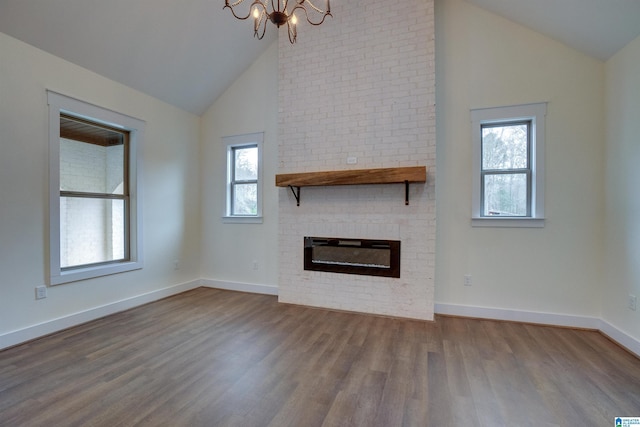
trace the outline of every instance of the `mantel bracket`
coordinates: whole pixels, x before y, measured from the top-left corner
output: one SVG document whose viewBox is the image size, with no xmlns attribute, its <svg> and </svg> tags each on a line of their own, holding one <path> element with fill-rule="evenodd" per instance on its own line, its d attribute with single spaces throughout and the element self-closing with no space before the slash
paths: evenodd
<svg viewBox="0 0 640 427">
<path fill-rule="evenodd" d="M 297 204 L 297 206 L 300 206 L 300 186 L 296 186 L 288 185 L 289 188 L 293 194 L 296 200 Z"/>
<path fill-rule="evenodd" d="M 405 205 L 409 205 L 409 181 L 407 180 L 404 181 L 405 185 Z"/>
</svg>

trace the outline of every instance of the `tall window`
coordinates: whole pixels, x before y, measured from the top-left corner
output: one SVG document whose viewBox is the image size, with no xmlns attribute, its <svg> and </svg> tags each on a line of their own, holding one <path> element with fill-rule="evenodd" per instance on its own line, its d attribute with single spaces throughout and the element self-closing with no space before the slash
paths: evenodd
<svg viewBox="0 0 640 427">
<path fill-rule="evenodd" d="M 224 137 L 227 148 L 227 206 L 226 219 L 232 222 L 260 222 L 262 215 L 261 172 L 261 147 L 263 139 L 263 133 Z"/>
<path fill-rule="evenodd" d="M 531 212 L 531 178 L 532 174 L 530 157 L 531 139 L 531 120 L 521 122 L 501 122 L 481 125 L 482 164 L 481 175 L 481 216 L 529 217 Z"/>
<path fill-rule="evenodd" d="M 52 92 L 48 92 L 50 120 L 50 281 L 52 285 L 142 268 L 142 255 L 140 233 L 140 207 L 138 203 L 137 150 L 141 141 L 144 125 L 142 121 Z"/>
<path fill-rule="evenodd" d="M 473 207 L 472 216 L 474 225 L 511 226 L 543 226 L 544 210 L 543 192 L 544 188 L 544 154 L 544 118 L 547 104 L 530 104 L 528 105 L 472 110 L 473 142 L 474 146 Z"/>
<path fill-rule="evenodd" d="M 96 264 L 127 260 L 129 256 L 129 187 L 127 178 L 129 143 L 129 132 L 66 114 L 60 114 L 60 268 L 66 270 Z"/>
</svg>

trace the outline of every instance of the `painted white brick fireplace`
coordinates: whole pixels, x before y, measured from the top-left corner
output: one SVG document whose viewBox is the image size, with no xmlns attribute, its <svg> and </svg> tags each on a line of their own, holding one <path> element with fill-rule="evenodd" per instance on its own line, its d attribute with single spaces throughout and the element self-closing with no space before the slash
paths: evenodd
<svg viewBox="0 0 640 427">
<path fill-rule="evenodd" d="M 392 5 L 382 0 L 357 0 L 332 4 L 333 17 L 318 27 L 300 25 L 297 42 L 293 47 L 285 36 L 279 39 L 279 173 L 285 173 L 427 165 L 427 184 L 411 184 L 408 207 L 404 202 L 404 185 L 394 184 L 302 188 L 299 207 L 288 188 L 279 189 L 279 298 L 281 302 L 418 319 L 432 319 L 434 310 L 435 228 L 435 76 L 434 17 L 433 0 L 411 0 Z M 350 275 L 303 270 L 303 240 L 306 236 L 401 240 L 401 278 Z"/>
</svg>

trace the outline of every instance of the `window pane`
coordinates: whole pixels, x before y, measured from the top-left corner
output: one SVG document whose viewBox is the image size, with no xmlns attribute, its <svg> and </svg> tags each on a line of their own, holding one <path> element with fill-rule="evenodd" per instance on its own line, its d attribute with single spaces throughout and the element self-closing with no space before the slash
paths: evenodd
<svg viewBox="0 0 640 427">
<path fill-rule="evenodd" d="M 249 184 L 235 184 L 233 187 L 233 215 L 257 215 L 257 184 L 253 183 Z"/>
<path fill-rule="evenodd" d="M 482 166 L 483 170 L 491 170 L 520 169 L 528 167 L 528 123 L 519 123 L 521 124 L 489 125 L 482 126 Z"/>
<path fill-rule="evenodd" d="M 98 199 L 88 198 L 60 197 L 60 254 L 61 268 L 125 259 L 125 204 L 123 200 Z"/>
<path fill-rule="evenodd" d="M 484 176 L 484 216 L 527 216 L 527 175 L 523 173 L 521 174 L 488 174 Z"/>
<path fill-rule="evenodd" d="M 258 151 L 257 146 L 253 146 L 249 147 L 235 148 L 234 152 L 235 180 L 257 180 L 258 166 Z"/>
<path fill-rule="evenodd" d="M 60 191 L 70 191 L 115 194 L 123 194 L 124 168 L 124 144 L 104 146 L 67 139 L 60 139 Z"/>
</svg>

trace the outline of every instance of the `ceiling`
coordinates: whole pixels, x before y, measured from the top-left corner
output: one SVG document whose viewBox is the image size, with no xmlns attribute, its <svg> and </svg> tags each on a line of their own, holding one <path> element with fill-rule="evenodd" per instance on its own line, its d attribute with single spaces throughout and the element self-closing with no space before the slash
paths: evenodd
<svg viewBox="0 0 640 427">
<path fill-rule="evenodd" d="M 215 100 L 276 38 L 276 29 L 269 27 L 263 40 L 259 41 L 253 37 L 252 22 L 235 20 L 229 10 L 223 10 L 224 0 L 0 0 L 0 31 L 71 62 L 188 111 L 198 114 L 203 113 Z"/>
<path fill-rule="evenodd" d="M 277 29 L 269 25 L 265 38 L 261 41 L 253 38 L 251 22 L 235 20 L 229 11 L 223 9 L 223 0 L 0 0 L 0 31 L 59 57 L 195 114 L 202 114 L 229 85 L 276 39 Z M 471 3 L 538 31 L 600 60 L 604 61 L 640 34 L 640 0 L 466 0 Z M 331 7 L 335 16 L 340 10 L 340 0 L 335 0 Z"/>
<path fill-rule="evenodd" d="M 640 0 L 466 0 L 469 2 L 546 35 L 595 58 L 605 61 L 631 41 L 640 36 Z"/>
</svg>

